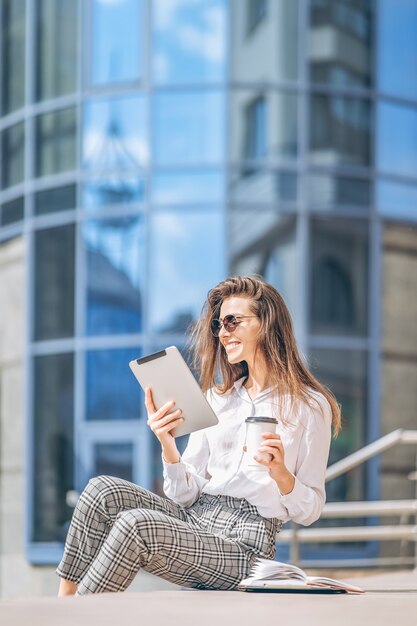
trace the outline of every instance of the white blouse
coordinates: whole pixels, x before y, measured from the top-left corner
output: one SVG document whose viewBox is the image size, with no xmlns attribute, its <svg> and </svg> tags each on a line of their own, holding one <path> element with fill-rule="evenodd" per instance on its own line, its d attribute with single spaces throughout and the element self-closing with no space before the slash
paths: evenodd
<svg viewBox="0 0 417 626">
<path fill-rule="evenodd" d="M 325 477 L 331 438 L 331 407 L 323 395 L 313 390 L 310 395 L 320 403 L 313 402 L 311 407 L 300 401 L 296 401 L 292 413 L 286 415 L 286 425 L 279 423 L 276 432 L 280 435 L 284 448 L 286 468 L 295 476 L 295 484 L 291 493 L 282 496 L 276 482 L 270 477 L 266 467 L 254 468 L 247 465 L 248 459 L 244 451 L 246 428 L 245 419 L 250 416 L 272 416 L 274 397 L 273 388 L 264 389 L 253 401 L 243 385 L 244 377 L 237 381 L 228 393 L 221 395 L 212 389 L 205 394 L 219 420 L 218 424 L 191 434 L 185 451 L 178 463 L 166 463 L 163 458 L 164 491 L 167 497 L 186 508 L 192 505 L 202 492 L 214 495 L 226 495 L 245 499 L 256 507 L 260 515 L 267 518 L 277 518 L 285 522 L 291 519 L 302 525 L 310 525 L 319 518 L 325 502 Z M 286 395 L 284 402 L 290 401 Z"/>
</svg>

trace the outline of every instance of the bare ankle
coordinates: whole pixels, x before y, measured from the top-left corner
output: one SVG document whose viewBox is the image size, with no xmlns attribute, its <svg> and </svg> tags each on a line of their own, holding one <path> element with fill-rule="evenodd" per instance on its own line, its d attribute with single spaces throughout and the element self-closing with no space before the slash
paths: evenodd
<svg viewBox="0 0 417 626">
<path fill-rule="evenodd" d="M 62 597 L 66 596 L 75 595 L 76 591 L 77 591 L 78 585 L 75 583 L 71 581 L 62 578 L 60 582 L 58 593 L 58 597 Z"/>
</svg>

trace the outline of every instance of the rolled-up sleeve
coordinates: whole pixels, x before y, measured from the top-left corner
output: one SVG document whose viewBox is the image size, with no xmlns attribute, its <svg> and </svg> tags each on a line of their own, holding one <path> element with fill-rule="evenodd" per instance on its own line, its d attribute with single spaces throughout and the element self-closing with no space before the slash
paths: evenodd
<svg viewBox="0 0 417 626">
<path fill-rule="evenodd" d="M 208 441 L 203 429 L 190 434 L 188 444 L 183 454 L 179 463 L 169 464 L 162 457 L 164 482 L 163 487 L 165 495 L 177 503 L 185 507 L 191 506 L 198 498 L 204 487 L 210 480 L 210 476 L 207 470 L 207 465 L 210 451 Z"/>
<path fill-rule="evenodd" d="M 281 502 L 287 510 L 290 518 L 294 521 L 305 526 L 310 525 L 319 518 L 326 500 L 325 485 L 325 478 L 331 439 L 331 407 L 325 400 L 321 405 L 322 409 L 311 409 L 311 416 L 304 432 L 299 451 L 299 464 L 294 473 L 295 477 L 294 489 L 287 495 L 281 495 Z"/>
</svg>

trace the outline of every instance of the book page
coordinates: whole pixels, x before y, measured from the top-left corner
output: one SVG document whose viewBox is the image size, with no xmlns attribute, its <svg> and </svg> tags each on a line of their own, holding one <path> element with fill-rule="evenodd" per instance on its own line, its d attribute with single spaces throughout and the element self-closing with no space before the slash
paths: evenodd
<svg viewBox="0 0 417 626">
<path fill-rule="evenodd" d="M 364 590 L 361 588 L 344 582 L 329 578 L 317 576 L 309 576 L 307 579 L 308 584 L 319 586 L 323 586 L 338 589 L 345 589 L 348 591 L 355 593 L 364 593 Z"/>
<path fill-rule="evenodd" d="M 300 568 L 291 564 L 260 558 L 258 558 L 251 570 L 249 577 L 240 583 L 243 585 L 249 582 L 254 586 L 266 588 L 272 588 L 276 586 L 289 586 L 292 582 L 302 585 L 311 587 L 312 585 L 323 588 L 345 590 L 352 593 L 364 593 L 362 588 L 330 578 L 318 576 L 309 576 Z"/>
<path fill-rule="evenodd" d="M 265 580 L 272 579 L 292 579 L 306 581 L 307 577 L 303 570 L 294 565 L 265 559 L 258 559 L 252 569 L 250 575 L 252 577 Z"/>
</svg>

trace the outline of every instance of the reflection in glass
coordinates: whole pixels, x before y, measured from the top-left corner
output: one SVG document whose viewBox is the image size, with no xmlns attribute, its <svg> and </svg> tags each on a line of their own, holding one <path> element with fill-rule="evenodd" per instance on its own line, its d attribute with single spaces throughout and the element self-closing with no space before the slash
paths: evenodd
<svg viewBox="0 0 417 626">
<path fill-rule="evenodd" d="M 143 295 L 145 272 L 145 247 L 143 218 L 139 216 L 126 216 L 119 219 L 89 221 L 85 223 L 83 232 L 87 261 L 87 311 L 86 332 L 91 335 L 104 334 L 138 333 L 142 330 L 143 318 Z"/>
<path fill-rule="evenodd" d="M 153 78 L 156 83 L 199 83 L 220 82 L 225 79 L 226 59 L 226 0 L 195 0 L 191 2 L 187 0 L 155 0 L 152 4 L 153 12 L 154 34 L 153 43 L 154 47 L 153 70 Z"/>
<path fill-rule="evenodd" d="M 84 108 L 83 139 L 83 162 L 85 167 L 103 170 L 116 168 L 120 170 L 137 169 L 147 162 L 148 154 L 147 125 L 145 99 L 140 96 L 123 96 L 104 100 L 100 99 L 87 102 Z"/>
<path fill-rule="evenodd" d="M 369 208 L 371 200 L 371 185 L 369 180 L 349 177 L 334 176 L 325 174 L 311 174 L 308 179 L 308 186 L 307 199 L 311 207 L 316 210 L 331 210 L 339 207 L 360 208 Z"/>
<path fill-rule="evenodd" d="M 0 114 L 4 115 L 19 108 L 24 105 L 25 93 L 25 21 L 26 17 L 25 6 L 25 0 L 2 0 L 0 7 L 0 23 L 1 27 L 0 46 L 0 57 L 2 61 L 0 65 L 0 81 L 1 89 Z"/>
<path fill-rule="evenodd" d="M 314 162 L 326 165 L 348 164 L 353 165 L 370 165 L 370 149 L 371 115 L 369 100 L 340 96 L 312 95 L 310 99 L 311 111 L 310 134 L 310 157 Z"/>
<path fill-rule="evenodd" d="M 224 173 L 218 170 L 212 171 L 203 170 L 193 171 L 171 171 L 155 172 L 152 181 L 152 199 L 155 204 L 164 205 L 175 205 L 196 203 L 213 204 L 221 204 L 224 200 Z"/>
<path fill-rule="evenodd" d="M 315 349 L 311 351 L 309 363 L 313 373 L 320 381 L 331 389 L 342 408 L 342 430 L 338 438 L 332 441 L 329 461 L 330 465 L 343 458 L 362 447 L 366 443 L 367 407 L 367 358 L 366 353 L 355 350 Z M 361 500 L 366 499 L 364 465 L 339 477 L 328 483 L 326 487 L 328 501 L 344 501 Z"/>
<path fill-rule="evenodd" d="M 248 166 L 238 171 L 232 172 L 229 177 L 229 192 L 231 201 L 243 203 L 261 203 L 284 202 L 296 202 L 297 198 L 297 175 L 292 172 L 278 171 L 263 169 L 256 169 L 251 166 Z"/>
<path fill-rule="evenodd" d="M 85 183 L 83 187 L 83 208 L 89 210 L 93 210 L 116 205 L 128 205 L 145 202 L 146 196 L 146 179 L 144 175 L 138 174 L 131 174 L 124 172 L 113 171 L 106 174 L 98 174 Z"/>
<path fill-rule="evenodd" d="M 114 476 L 132 482 L 133 480 L 133 454 L 134 448 L 132 443 L 127 442 L 125 443 L 96 443 L 94 446 L 94 469 L 91 477 L 102 475 Z"/>
<path fill-rule="evenodd" d="M 193 165 L 200 163 L 217 165 L 224 160 L 225 114 L 225 98 L 224 93 L 215 91 L 200 91 L 198 92 L 160 93 L 155 96 L 153 109 L 154 121 L 154 142 L 153 147 L 155 164 L 160 165 Z"/>
<path fill-rule="evenodd" d="M 237 81 L 259 83 L 271 83 L 296 80 L 298 75 L 298 38 L 299 4 L 298 0 L 230 0 L 230 25 L 231 33 L 230 56 L 231 79 Z"/>
<path fill-rule="evenodd" d="M 185 333 L 191 322 L 199 316 L 208 290 L 223 278 L 223 240 L 218 234 L 223 230 L 223 214 L 217 211 L 208 213 L 189 211 L 185 213 L 175 213 L 161 212 L 154 215 L 152 221 L 151 239 L 149 248 L 151 253 L 150 266 L 150 311 L 149 318 L 152 331 Z"/>
<path fill-rule="evenodd" d="M 1 174 L 2 188 L 6 188 L 10 186 L 15 185 L 23 181 L 24 175 L 24 150 L 25 136 L 23 123 L 19 123 L 6 129 L 0 134 L 1 146 Z"/>
<path fill-rule="evenodd" d="M 86 419 L 93 421 L 108 421 L 137 420 L 140 416 L 143 403 L 143 393 L 129 367 L 129 362 L 134 359 L 140 358 L 141 354 L 140 349 L 108 349 L 88 351 L 86 355 Z"/>
<path fill-rule="evenodd" d="M 413 0 L 399 3 L 398 0 L 378 0 L 378 36 L 379 46 L 377 59 L 378 65 L 379 89 L 383 92 L 389 93 L 407 98 L 417 99 L 416 61 L 417 55 L 417 2 Z"/>
<path fill-rule="evenodd" d="M 368 302 L 368 227 L 366 222 L 355 220 L 317 219 L 312 222 L 311 245 L 311 329 L 314 334 L 344 334 L 360 336 L 366 336 L 367 330 Z"/>
<path fill-rule="evenodd" d="M 264 97 L 257 97 L 246 105 L 245 114 L 244 158 L 249 160 L 256 159 L 264 159 L 267 155 L 267 105 Z"/>
<path fill-rule="evenodd" d="M 247 32 L 249 33 L 255 29 L 262 20 L 266 17 L 267 13 L 267 0 L 247 0 L 246 4 L 247 16 Z"/>
<path fill-rule="evenodd" d="M 256 273 L 261 275 L 281 293 L 293 317 L 294 323 L 297 324 L 296 288 L 297 284 L 296 229 L 296 220 L 294 215 L 281 215 L 272 209 L 260 209 L 256 207 L 251 210 L 238 207 L 229 212 L 229 235 L 228 246 L 230 257 L 231 274 L 247 275 Z"/>
<path fill-rule="evenodd" d="M 417 108 L 413 107 L 403 106 L 381 101 L 378 106 L 378 127 L 377 160 L 378 167 L 381 171 L 399 174 L 408 176 L 417 177 Z"/>
<path fill-rule="evenodd" d="M 294 161 L 297 157 L 298 151 L 298 126 L 297 113 L 298 101 L 295 93 L 269 92 L 261 96 L 255 92 L 235 90 L 232 95 L 230 115 L 231 135 L 230 148 L 232 161 L 239 161 L 243 159 L 254 160 L 265 159 L 263 158 Z"/>
<path fill-rule="evenodd" d="M 372 54 L 373 50 L 372 33 L 373 9 L 371 0 L 311 0 L 310 65 L 311 82 L 323 83 L 346 87 L 356 86 L 369 87 L 373 81 L 372 73 Z"/>
<path fill-rule="evenodd" d="M 144 40 L 143 17 L 143 0 L 119 0 L 115 1 L 101 0 L 92 0 L 92 28 L 89 40 L 91 47 L 91 83 L 96 86 L 114 82 L 132 81 L 141 77 L 143 70 L 143 44 Z"/>
<path fill-rule="evenodd" d="M 74 169 L 76 164 L 76 112 L 75 108 L 68 108 L 40 115 L 36 118 L 35 133 L 35 162 L 36 176 L 44 176 Z"/>
<path fill-rule="evenodd" d="M 417 222 L 417 185 L 407 184 L 383 180 L 380 180 L 377 184 L 377 205 L 380 212 L 387 216 L 411 219 Z"/>
<path fill-rule="evenodd" d="M 36 54 L 36 100 L 42 100 L 52 98 L 75 92 L 77 75 L 77 47 L 78 25 L 78 3 L 73 0 L 36 0 L 37 32 L 36 41 L 37 45 Z"/>
<path fill-rule="evenodd" d="M 1 206 L 0 217 L 0 225 L 5 226 L 22 220 L 24 216 L 24 198 L 21 196 L 17 198 L 5 203 Z"/>
<path fill-rule="evenodd" d="M 35 281 L 34 296 L 35 300 L 34 323 L 34 340 L 54 339 L 73 336 L 74 332 L 74 259 L 75 255 L 74 224 L 41 230 L 35 232 Z"/>
<path fill-rule="evenodd" d="M 50 213 L 74 209 L 76 206 L 76 184 L 72 184 L 59 187 L 57 187 L 36 192 L 34 196 L 34 209 L 35 215 L 49 214 Z"/>
<path fill-rule="evenodd" d="M 73 510 L 66 503 L 66 493 L 74 488 L 73 400 L 74 380 L 74 355 L 69 353 L 34 357 L 33 363 L 34 371 L 33 390 L 34 423 L 33 427 L 34 447 L 31 487 L 33 495 L 33 535 L 32 540 L 42 542 L 64 542 Z"/>
</svg>

